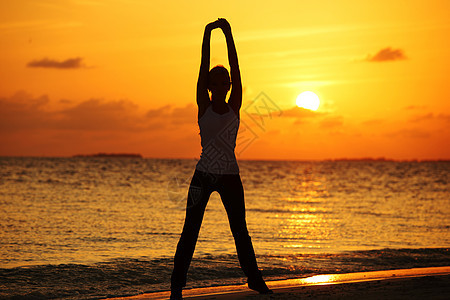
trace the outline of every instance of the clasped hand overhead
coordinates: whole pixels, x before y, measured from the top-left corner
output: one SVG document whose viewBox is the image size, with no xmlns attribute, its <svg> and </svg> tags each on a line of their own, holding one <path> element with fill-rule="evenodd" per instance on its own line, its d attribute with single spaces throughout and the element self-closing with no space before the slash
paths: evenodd
<svg viewBox="0 0 450 300">
<path fill-rule="evenodd" d="M 221 30 L 225 33 L 231 32 L 231 27 L 229 23 L 226 19 L 222 18 L 218 18 L 217 20 L 206 25 L 207 29 L 212 30 L 218 28 L 223 29 Z"/>
</svg>

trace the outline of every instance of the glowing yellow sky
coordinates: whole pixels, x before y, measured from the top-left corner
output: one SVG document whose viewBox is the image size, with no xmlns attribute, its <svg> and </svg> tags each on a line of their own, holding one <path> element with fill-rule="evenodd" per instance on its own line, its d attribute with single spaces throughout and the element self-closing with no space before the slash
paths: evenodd
<svg viewBox="0 0 450 300">
<path fill-rule="evenodd" d="M 266 1 L 158 1 L 140 0 L 84 1 L 68 0 L 38 1 L 16 0 L 0 2 L 0 155 L 65 155 L 100 152 L 137 152 L 149 157 L 198 157 L 200 152 L 195 103 L 195 86 L 199 68 L 201 43 L 204 25 L 219 17 L 225 17 L 231 23 L 239 57 L 244 89 L 241 136 L 237 151 L 242 159 L 318 159 L 352 157 L 383 157 L 399 159 L 450 159 L 450 99 L 448 72 L 450 68 L 450 20 L 450 1 Z M 307 90 L 313 91 L 320 97 L 321 105 L 317 113 L 295 108 L 297 94 Z M 270 115 L 261 115 L 264 124 L 255 122 L 251 103 L 262 93 L 277 107 Z M 224 39 L 218 30 L 212 34 L 212 64 L 227 64 Z"/>
</svg>

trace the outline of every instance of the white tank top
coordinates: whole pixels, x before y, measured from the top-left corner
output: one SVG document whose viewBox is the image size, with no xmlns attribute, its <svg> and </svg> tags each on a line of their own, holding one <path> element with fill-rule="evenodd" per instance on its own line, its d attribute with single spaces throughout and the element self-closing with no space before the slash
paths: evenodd
<svg viewBox="0 0 450 300">
<path fill-rule="evenodd" d="M 203 172 L 214 174 L 239 174 L 239 169 L 235 154 L 236 139 L 240 122 L 239 118 L 231 108 L 227 104 L 229 111 L 223 114 L 219 114 L 213 111 L 212 105 L 209 105 L 205 112 L 198 121 L 200 131 L 202 151 L 200 159 L 197 164 L 196 169 Z"/>
</svg>

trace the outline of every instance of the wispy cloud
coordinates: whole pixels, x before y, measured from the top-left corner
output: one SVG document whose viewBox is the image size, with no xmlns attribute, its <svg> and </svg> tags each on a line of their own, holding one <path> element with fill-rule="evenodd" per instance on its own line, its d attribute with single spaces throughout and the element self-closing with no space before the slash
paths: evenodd
<svg viewBox="0 0 450 300">
<path fill-rule="evenodd" d="M 70 155 L 80 153 L 109 152 L 133 152 L 159 157 L 185 157 L 197 155 L 199 144 L 198 130 L 196 126 L 196 109 L 193 103 L 182 107 L 167 106 L 149 111 L 145 111 L 132 101 L 126 100 L 89 99 L 81 102 L 67 101 L 51 101 L 48 96 L 35 97 L 23 91 L 9 97 L 0 97 L 0 155 Z"/>
<path fill-rule="evenodd" d="M 317 112 L 299 107 L 295 106 L 282 112 L 282 117 L 299 118 L 312 118 L 324 115 L 324 113 Z"/>
<path fill-rule="evenodd" d="M 341 116 L 334 116 L 332 117 L 328 117 L 321 121 L 320 123 L 320 127 L 323 128 L 333 128 L 342 127 L 344 123 L 344 118 Z"/>
<path fill-rule="evenodd" d="M 374 55 L 373 56 L 369 55 L 366 60 L 370 62 L 380 62 L 391 61 L 402 60 L 406 59 L 406 57 L 402 49 L 394 49 L 390 47 L 382 48 L 379 52 Z"/>
<path fill-rule="evenodd" d="M 419 115 L 415 115 L 409 120 L 414 123 L 425 121 L 429 121 L 438 120 L 448 123 L 450 123 L 450 114 L 445 114 L 443 113 L 437 114 L 429 112 L 430 113 L 424 113 Z"/>
<path fill-rule="evenodd" d="M 40 60 L 34 60 L 28 63 L 26 67 L 35 68 L 44 68 L 65 69 L 74 69 L 85 68 L 85 66 L 82 62 L 83 58 L 79 57 L 75 57 L 77 58 L 71 58 L 61 61 L 59 61 L 52 59 L 45 58 Z"/>
<path fill-rule="evenodd" d="M 189 104 L 184 107 L 175 107 L 168 105 L 157 109 L 153 109 L 146 112 L 142 111 L 137 104 L 129 100 L 116 100 L 90 99 L 77 103 L 69 101 L 60 101 L 64 106 L 60 109 L 51 109 L 49 98 L 45 95 L 36 98 L 25 92 L 21 91 L 8 98 L 0 98 L 0 131 L 35 130 L 49 129 L 56 130 L 107 131 L 123 131 L 127 132 L 148 131 L 177 128 L 187 124 L 195 124 L 196 109 L 193 104 Z"/>
<path fill-rule="evenodd" d="M 398 130 L 396 130 L 386 134 L 387 137 L 394 138 L 404 138 L 423 139 L 428 138 L 432 136 L 431 132 L 422 128 L 412 127 L 414 128 L 405 128 Z"/>
</svg>

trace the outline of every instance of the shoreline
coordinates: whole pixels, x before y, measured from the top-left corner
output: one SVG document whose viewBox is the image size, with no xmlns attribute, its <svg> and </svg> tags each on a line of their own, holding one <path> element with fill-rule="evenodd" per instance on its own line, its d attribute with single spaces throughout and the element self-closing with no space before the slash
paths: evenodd
<svg viewBox="0 0 450 300">
<path fill-rule="evenodd" d="M 366 299 L 421 299 L 425 297 L 429 299 L 445 299 L 450 291 L 450 266 L 443 267 L 433 267 L 364 272 L 337 274 L 327 274 L 317 275 L 305 278 L 291 279 L 272 281 L 267 281 L 267 286 L 275 292 L 271 295 L 261 295 L 247 288 L 247 285 L 230 285 L 187 289 L 183 291 L 183 299 L 270 299 L 295 299 L 309 297 L 315 299 L 361 299 L 362 296 Z M 170 291 L 163 291 L 124 297 L 105 298 L 117 300 L 158 299 L 169 299 Z"/>
</svg>

